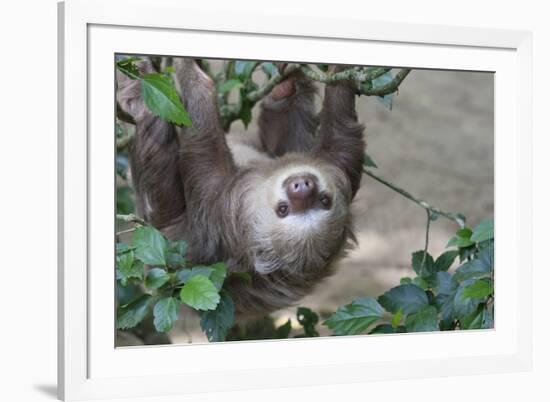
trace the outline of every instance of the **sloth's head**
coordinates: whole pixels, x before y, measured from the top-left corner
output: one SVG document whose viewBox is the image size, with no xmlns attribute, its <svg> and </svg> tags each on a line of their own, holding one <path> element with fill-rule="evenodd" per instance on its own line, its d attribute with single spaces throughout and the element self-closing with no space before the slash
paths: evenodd
<svg viewBox="0 0 550 402">
<path fill-rule="evenodd" d="M 250 230 L 253 247 L 255 268 L 259 273 L 268 273 L 277 270 L 315 270 L 327 266 L 339 251 L 345 247 L 353 236 L 351 232 L 350 205 L 352 197 L 349 181 L 343 172 L 332 164 L 317 159 L 301 157 L 295 155 L 280 159 L 266 172 L 258 177 L 254 191 L 250 191 L 246 203 L 252 224 Z"/>
</svg>

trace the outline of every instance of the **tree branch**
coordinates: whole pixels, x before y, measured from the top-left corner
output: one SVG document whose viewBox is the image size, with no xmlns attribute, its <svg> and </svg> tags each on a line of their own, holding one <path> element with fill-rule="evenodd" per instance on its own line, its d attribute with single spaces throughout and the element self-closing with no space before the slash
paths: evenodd
<svg viewBox="0 0 550 402">
<path fill-rule="evenodd" d="M 379 87 L 373 88 L 363 88 L 365 87 L 360 88 L 360 94 L 368 96 L 385 96 L 395 92 L 398 90 L 399 86 L 406 77 L 410 72 L 410 69 L 401 69 L 391 81 Z"/>
<path fill-rule="evenodd" d="M 432 215 L 437 216 L 442 216 L 448 219 L 457 223 L 460 228 L 464 228 L 465 224 L 465 220 L 461 215 L 448 212 L 442 210 L 429 204 L 429 203 L 414 196 L 410 193 L 403 189 L 398 187 L 392 183 L 372 172 L 371 170 L 364 168 L 363 171 L 365 174 L 369 176 L 410 200 L 426 210 L 430 215 L 429 219 L 431 219 Z"/>
</svg>

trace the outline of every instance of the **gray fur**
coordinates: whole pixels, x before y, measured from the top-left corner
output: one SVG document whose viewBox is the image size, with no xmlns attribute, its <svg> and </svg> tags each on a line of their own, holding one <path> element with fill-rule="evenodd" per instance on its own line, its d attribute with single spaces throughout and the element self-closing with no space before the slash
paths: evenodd
<svg viewBox="0 0 550 402">
<path fill-rule="evenodd" d="M 289 98 L 275 101 L 269 97 L 263 102 L 259 123 L 264 152 L 272 157 L 252 161 L 246 166 L 236 166 L 228 146 L 219 119 L 213 81 L 190 59 L 174 59 L 174 66 L 183 101 L 193 123 L 178 139 L 173 127 L 147 111 L 136 88 L 140 84 L 117 74 L 119 86 L 117 97 L 120 107 L 135 119 L 137 126 L 137 137 L 132 151 L 131 164 L 136 192 L 138 213 L 164 232 L 171 239 L 183 239 L 189 243 L 188 259 L 194 264 L 207 264 L 224 261 L 230 272 L 248 272 L 252 278 L 251 284 L 235 276 L 228 275 L 227 287 L 234 299 L 238 318 L 244 319 L 259 316 L 296 303 L 325 278 L 334 272 L 336 263 L 355 242 L 349 206 L 359 185 L 360 176 L 357 172 L 361 165 L 365 146 L 362 137 L 363 128 L 357 123 L 354 108 L 355 95 L 351 86 L 344 84 L 327 86 L 323 110 L 318 119 L 313 106 L 314 87 L 303 77 L 295 77 L 296 92 Z M 278 183 L 292 172 L 304 170 L 317 174 L 323 190 L 333 194 L 333 205 L 329 211 L 314 211 L 281 219 L 275 215 L 274 206 L 279 196 Z M 140 67 L 145 71 L 152 69 L 150 62 L 143 62 Z"/>
</svg>

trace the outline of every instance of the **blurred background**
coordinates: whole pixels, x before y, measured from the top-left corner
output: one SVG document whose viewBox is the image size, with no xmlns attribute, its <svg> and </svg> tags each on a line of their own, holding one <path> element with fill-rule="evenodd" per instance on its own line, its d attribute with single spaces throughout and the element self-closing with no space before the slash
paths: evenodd
<svg viewBox="0 0 550 402">
<path fill-rule="evenodd" d="M 469 226 L 474 226 L 485 218 L 493 216 L 493 199 L 494 91 L 492 73 L 427 70 L 413 70 L 400 86 L 391 106 L 374 97 L 360 96 L 357 100 L 357 111 L 359 119 L 366 127 L 367 152 L 378 165 L 377 174 L 444 211 L 459 212 L 465 215 Z M 363 176 L 362 186 L 353 203 L 354 220 L 359 246 L 340 262 L 338 271 L 299 304 L 320 313 L 321 317 L 359 296 L 377 297 L 388 289 L 399 284 L 400 277 L 414 276 L 411 266 L 411 253 L 424 248 L 426 221 L 424 209 L 369 177 Z M 180 315 L 180 319 L 169 334 L 173 343 L 208 342 L 199 327 L 199 319 L 190 311 Z M 443 252 L 449 239 L 457 229 L 456 224 L 441 217 L 431 224 L 429 247 L 430 254 L 437 256 Z M 253 121 L 246 130 L 240 121 L 232 123 L 230 136 L 256 136 L 257 128 L 255 123 L 259 108 L 257 104 L 253 111 Z M 292 307 L 272 314 L 277 326 L 292 318 L 292 325 L 297 327 L 296 308 Z M 134 344 L 134 339 L 119 340 L 118 345 Z M 319 332 L 323 335 L 325 328 L 318 325 Z M 322 90 L 317 101 L 322 101 Z"/>
</svg>

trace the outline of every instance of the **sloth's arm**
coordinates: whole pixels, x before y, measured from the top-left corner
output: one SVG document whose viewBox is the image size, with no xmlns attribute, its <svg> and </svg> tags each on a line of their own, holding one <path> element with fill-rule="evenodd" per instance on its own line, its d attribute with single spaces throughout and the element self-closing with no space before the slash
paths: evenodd
<svg viewBox="0 0 550 402">
<path fill-rule="evenodd" d="M 214 83 L 210 77 L 200 69 L 193 59 L 185 58 L 175 58 L 174 63 L 177 79 L 185 107 L 192 122 L 192 126 L 185 129 L 181 137 L 180 162 L 180 169 L 183 179 L 186 203 L 190 210 L 201 207 L 212 207 L 221 196 L 228 183 L 235 177 L 236 167 L 226 141 L 220 120 Z"/>
<path fill-rule="evenodd" d="M 179 143 L 173 126 L 167 122 L 152 114 L 144 104 L 141 94 L 141 84 L 139 80 L 133 80 L 117 71 L 116 75 L 117 85 L 117 101 L 122 110 L 131 116 L 136 124 L 136 133 L 132 145 L 129 150 L 131 178 L 136 197 L 136 213 L 156 227 L 163 228 L 177 222 L 185 210 L 184 194 L 178 159 Z M 150 60 L 146 59 L 137 64 L 142 73 L 150 73 L 155 71 Z"/>
<path fill-rule="evenodd" d="M 260 139 L 265 151 L 272 156 L 280 156 L 288 152 L 308 152 L 314 144 L 314 136 L 318 123 L 318 119 L 315 112 L 314 97 L 316 90 L 312 82 L 300 74 L 295 74 L 276 86 L 268 97 L 261 102 L 261 111 L 258 122 L 260 130 Z"/>
<path fill-rule="evenodd" d="M 320 116 L 319 138 L 316 151 L 321 157 L 327 158 L 344 171 L 349 178 L 353 196 L 358 191 L 362 174 L 362 167 L 364 155 L 365 143 L 363 139 L 363 133 L 364 127 L 358 123 L 355 108 L 355 89 L 349 81 L 338 81 L 326 85 L 322 110 Z M 347 68 L 344 66 L 336 66 L 332 71 L 337 72 Z"/>
</svg>

